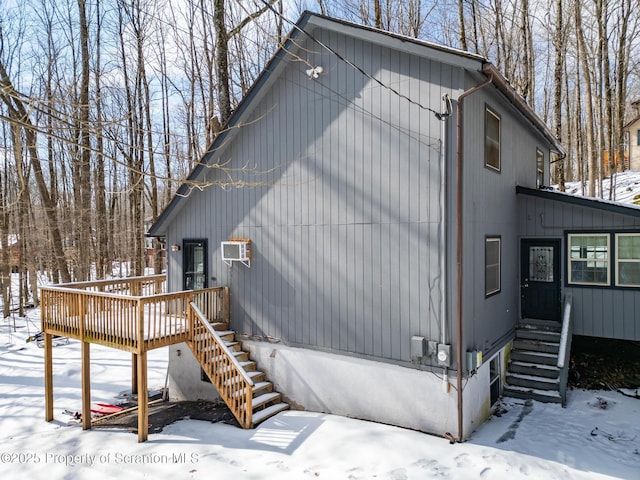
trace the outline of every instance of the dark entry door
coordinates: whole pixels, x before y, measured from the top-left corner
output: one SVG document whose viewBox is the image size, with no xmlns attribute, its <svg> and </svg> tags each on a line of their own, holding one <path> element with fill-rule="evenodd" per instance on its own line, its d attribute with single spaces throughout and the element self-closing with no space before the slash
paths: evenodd
<svg viewBox="0 0 640 480">
<path fill-rule="evenodd" d="M 207 288 L 207 239 L 200 239 L 198 240 L 183 240 L 183 290 L 197 290 Z"/>
<path fill-rule="evenodd" d="M 559 321 L 561 308 L 560 293 L 560 240 L 548 240 L 522 239 L 521 244 L 521 312 L 523 318 L 551 320 Z"/>
</svg>

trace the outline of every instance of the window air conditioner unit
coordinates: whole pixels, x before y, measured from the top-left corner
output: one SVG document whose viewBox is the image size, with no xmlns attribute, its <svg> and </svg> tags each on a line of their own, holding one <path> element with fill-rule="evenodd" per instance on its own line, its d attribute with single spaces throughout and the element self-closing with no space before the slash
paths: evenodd
<svg viewBox="0 0 640 480">
<path fill-rule="evenodd" d="M 250 268 L 251 253 L 250 255 L 250 241 L 242 240 L 221 241 L 221 253 L 223 262 L 230 266 L 236 261 L 241 263 Z"/>
</svg>

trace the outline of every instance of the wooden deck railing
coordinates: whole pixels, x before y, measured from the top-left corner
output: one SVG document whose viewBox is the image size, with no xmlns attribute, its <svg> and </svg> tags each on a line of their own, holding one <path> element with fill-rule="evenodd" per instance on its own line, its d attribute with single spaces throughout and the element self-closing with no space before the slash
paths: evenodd
<svg viewBox="0 0 640 480">
<path fill-rule="evenodd" d="M 58 284 L 57 287 L 89 291 L 111 293 L 135 296 L 148 296 L 161 293 L 166 292 L 166 274 L 157 274 L 137 277 L 129 277 L 112 279 L 70 283 L 66 284 Z"/>
<path fill-rule="evenodd" d="M 198 360 L 200 364 L 220 395 L 243 428 L 251 428 L 252 420 L 252 400 L 254 383 L 232 353 L 195 302 L 190 304 L 190 326 L 189 330 L 193 333 L 187 343 Z"/>
<path fill-rule="evenodd" d="M 137 353 L 164 346 L 186 341 L 189 335 L 188 311 L 190 302 L 195 302 L 209 321 L 229 323 L 228 287 L 220 287 L 171 293 L 161 293 L 166 277 L 158 276 L 69 284 L 41 288 L 41 308 L 42 330 L 47 333 L 69 337 Z"/>
</svg>

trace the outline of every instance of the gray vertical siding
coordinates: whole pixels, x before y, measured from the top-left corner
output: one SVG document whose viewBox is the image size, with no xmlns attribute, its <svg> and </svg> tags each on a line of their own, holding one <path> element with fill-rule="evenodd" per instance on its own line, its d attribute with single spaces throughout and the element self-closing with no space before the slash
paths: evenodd
<svg viewBox="0 0 640 480">
<path fill-rule="evenodd" d="M 533 196 L 518 195 L 519 225 L 521 237 L 539 238 L 554 238 L 561 239 L 562 266 L 561 270 L 563 291 L 572 294 L 574 313 L 574 334 L 619 339 L 640 340 L 640 288 L 603 288 L 566 286 L 567 258 L 565 235 L 566 231 L 611 231 L 640 230 L 640 219 L 634 216 L 607 211 L 600 208 L 590 208 Z"/>
<path fill-rule="evenodd" d="M 535 129 L 527 127 L 508 104 L 497 93 L 495 87 L 489 85 L 464 99 L 463 162 L 464 166 L 463 201 L 464 208 L 463 221 L 463 345 L 466 350 L 477 349 L 488 355 L 500 348 L 512 333 L 519 318 L 519 283 L 518 212 L 515 196 L 516 184 L 535 188 L 536 178 L 536 149 L 543 151 L 548 161 L 549 149 L 546 141 L 538 135 Z M 501 172 L 485 167 L 484 151 L 485 133 L 484 112 L 488 106 L 501 117 Z M 501 236 L 501 292 L 485 298 L 485 240 L 486 236 Z M 466 88 L 477 85 L 480 80 L 468 78 Z"/>
<path fill-rule="evenodd" d="M 224 190 L 216 187 L 192 193 L 188 206 L 173 221 L 168 243 L 179 243 L 183 237 L 200 237 L 209 239 L 210 273 L 220 285 L 230 285 L 232 296 L 232 326 L 241 333 L 293 344 L 405 362 L 410 361 L 410 336 L 419 334 L 431 339 L 440 339 L 439 241 L 440 123 L 431 112 L 408 103 L 308 40 L 299 54 L 313 65 L 322 65 L 325 73 L 317 80 L 308 79 L 304 72 L 308 66 L 290 56 L 284 72 L 253 107 L 252 120 L 242 127 L 234 140 L 219 150 L 220 162 L 266 173 L 231 171 L 232 175 L 262 185 Z M 441 95 L 459 90 L 460 71 L 451 66 L 397 52 L 333 32 L 315 30 L 315 35 L 388 85 L 427 106 L 440 111 Z M 232 237 L 250 237 L 254 251 L 250 269 L 236 263 L 231 269 L 220 261 L 219 242 Z M 181 286 L 179 255 L 171 254 L 169 260 L 172 288 Z"/>
</svg>

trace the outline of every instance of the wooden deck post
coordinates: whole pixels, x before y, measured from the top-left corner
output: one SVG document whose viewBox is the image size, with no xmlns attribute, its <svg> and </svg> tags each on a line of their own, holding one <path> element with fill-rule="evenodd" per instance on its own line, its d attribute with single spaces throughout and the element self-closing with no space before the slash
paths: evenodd
<svg viewBox="0 0 640 480">
<path fill-rule="evenodd" d="M 82 367 L 81 371 L 82 383 L 82 426 L 83 430 L 91 429 L 91 398 L 90 375 L 90 343 L 82 340 L 81 351 Z"/>
<path fill-rule="evenodd" d="M 45 389 L 45 418 L 48 423 L 54 419 L 53 408 L 53 377 L 52 354 L 53 347 L 52 340 L 53 335 L 45 332 L 44 337 L 44 371 L 45 379 L 44 377 Z"/>
<path fill-rule="evenodd" d="M 137 355 L 138 383 L 138 442 L 145 442 L 148 438 L 148 396 L 147 373 L 147 352 L 143 351 Z"/>
<path fill-rule="evenodd" d="M 132 395 L 134 395 L 138 393 L 138 356 L 135 352 L 132 355 Z"/>
</svg>

